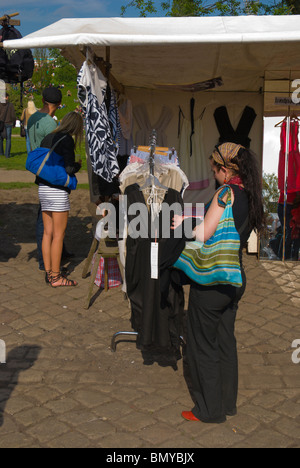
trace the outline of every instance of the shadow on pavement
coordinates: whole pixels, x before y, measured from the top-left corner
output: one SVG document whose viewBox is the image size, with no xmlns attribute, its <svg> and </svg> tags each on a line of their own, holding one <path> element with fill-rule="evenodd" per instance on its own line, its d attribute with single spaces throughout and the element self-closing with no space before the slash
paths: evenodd
<svg viewBox="0 0 300 468">
<path fill-rule="evenodd" d="M 0 428 L 3 424 L 4 420 L 4 413 L 6 405 L 13 391 L 17 385 L 19 380 L 19 374 L 33 367 L 33 366 L 37 360 L 42 348 L 34 345 L 22 345 L 24 346 L 17 347 L 10 351 L 7 357 L 5 364 L 0 364 Z"/>
<path fill-rule="evenodd" d="M 17 258 L 21 251 L 22 244 L 32 244 L 36 245 L 36 224 L 39 205 L 32 203 L 25 203 L 19 204 L 15 202 L 0 203 L 0 262 L 7 262 L 12 258 Z M 92 240 L 91 232 L 88 226 L 91 221 L 91 217 L 70 216 L 68 222 L 65 241 L 68 251 L 74 254 L 69 270 L 71 272 L 88 254 Z M 33 258 L 37 258 L 37 250 L 36 248 L 28 253 L 28 262 Z"/>
</svg>

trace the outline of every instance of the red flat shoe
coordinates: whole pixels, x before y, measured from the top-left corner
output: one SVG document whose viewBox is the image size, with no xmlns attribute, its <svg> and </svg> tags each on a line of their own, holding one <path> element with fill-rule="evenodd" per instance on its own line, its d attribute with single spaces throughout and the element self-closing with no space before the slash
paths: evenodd
<svg viewBox="0 0 300 468">
<path fill-rule="evenodd" d="M 191 421 L 195 421 L 199 422 L 201 421 L 197 418 L 196 418 L 192 412 L 193 411 L 183 411 L 182 413 L 182 417 L 186 420 Z"/>
</svg>

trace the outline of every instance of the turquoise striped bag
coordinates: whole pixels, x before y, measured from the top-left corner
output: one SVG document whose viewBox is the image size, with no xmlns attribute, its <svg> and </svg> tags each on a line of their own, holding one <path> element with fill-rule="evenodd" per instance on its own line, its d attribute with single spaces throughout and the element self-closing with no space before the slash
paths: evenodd
<svg viewBox="0 0 300 468">
<path fill-rule="evenodd" d="M 197 241 L 187 242 L 185 248 L 179 258 L 174 265 L 174 268 L 181 270 L 192 280 L 197 283 L 204 286 L 225 285 L 231 285 L 237 287 L 242 287 L 242 278 L 239 254 L 240 246 L 240 235 L 236 229 L 233 214 L 231 196 L 231 190 L 229 186 L 224 186 L 219 193 L 218 200 L 220 205 L 225 207 L 225 209 L 215 233 L 209 240 L 204 243 Z M 222 200 L 227 191 L 228 195 L 227 203 L 225 204 Z"/>
</svg>

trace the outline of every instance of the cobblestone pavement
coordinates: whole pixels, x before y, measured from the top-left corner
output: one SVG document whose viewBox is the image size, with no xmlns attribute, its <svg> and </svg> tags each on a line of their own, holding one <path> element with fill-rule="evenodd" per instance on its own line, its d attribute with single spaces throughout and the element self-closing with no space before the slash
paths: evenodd
<svg viewBox="0 0 300 468">
<path fill-rule="evenodd" d="M 34 189 L 14 190 L 14 203 L 5 191 L 0 191 L 0 295 L 0 339 L 5 341 L 7 362 L 0 365 L 0 448 L 29 447 L 169 448 L 266 447 L 300 447 L 300 364 L 292 363 L 292 356 L 300 358 L 300 354 L 292 346 L 293 340 L 300 340 L 300 265 L 260 262 L 255 257 L 245 256 L 248 287 L 240 306 L 236 329 L 238 344 L 240 372 L 238 415 L 219 425 L 186 422 L 181 417 L 181 410 L 191 410 L 192 402 L 186 383 L 184 362 L 180 360 L 177 371 L 156 365 L 144 367 L 142 358 L 134 343 L 123 341 L 118 343 L 116 353 L 112 353 L 110 346 L 112 335 L 117 331 L 130 329 L 128 304 L 119 288 L 98 294 L 88 311 L 83 308 L 90 280 L 81 278 L 83 264 L 91 243 L 89 214 L 84 207 L 88 200 L 88 191 L 79 190 L 76 196 L 82 201 L 81 205 L 73 202 L 67 237 L 67 241 L 77 255 L 70 265 L 72 272 L 71 277 L 80 281 L 79 287 L 55 290 L 45 285 L 43 274 L 38 270 L 35 255 L 34 225 L 37 208 L 36 193 Z"/>
</svg>

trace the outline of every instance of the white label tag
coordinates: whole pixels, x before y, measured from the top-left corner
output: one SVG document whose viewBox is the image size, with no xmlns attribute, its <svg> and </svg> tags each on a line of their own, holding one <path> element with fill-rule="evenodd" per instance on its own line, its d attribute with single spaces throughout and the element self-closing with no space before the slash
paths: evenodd
<svg viewBox="0 0 300 468">
<path fill-rule="evenodd" d="M 158 278 L 158 250 L 159 244 L 157 243 L 152 242 L 151 245 L 151 279 L 153 279 L 157 280 Z"/>
</svg>

